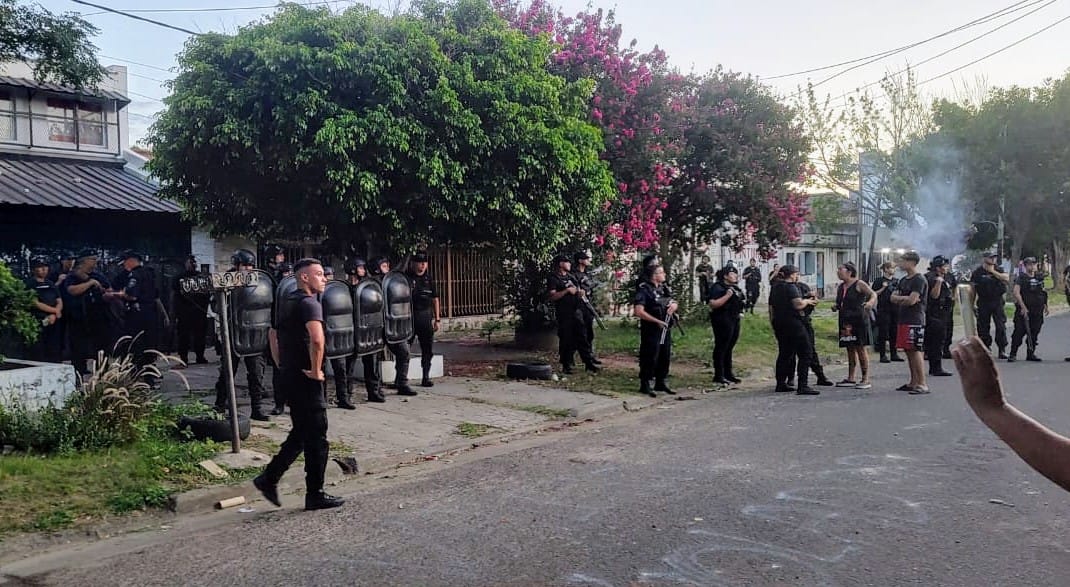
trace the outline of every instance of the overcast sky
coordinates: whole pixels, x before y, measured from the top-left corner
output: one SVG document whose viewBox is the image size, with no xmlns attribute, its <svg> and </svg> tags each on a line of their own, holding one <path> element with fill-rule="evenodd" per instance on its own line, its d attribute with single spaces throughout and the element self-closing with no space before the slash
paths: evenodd
<svg viewBox="0 0 1070 587">
<path fill-rule="evenodd" d="M 1070 65 L 1070 20 L 1055 24 L 1070 17 L 1070 0 L 902 0 L 881 2 L 849 0 L 617 0 L 550 0 L 571 13 L 590 5 L 616 10 L 618 22 L 623 25 L 625 42 L 635 37 L 643 50 L 658 44 L 680 70 L 702 72 L 718 66 L 753 74 L 763 79 L 852 60 L 916 43 L 1004 10 L 1002 15 L 850 71 L 822 85 L 817 91 L 838 96 L 879 79 L 886 73 L 916 64 L 919 81 L 934 78 L 1001 49 L 1052 24 L 1052 28 L 965 69 L 926 83 L 922 89 L 930 94 L 952 96 L 981 81 L 989 86 L 1040 84 L 1045 78 L 1061 76 Z M 81 12 L 102 31 L 96 40 L 104 64 L 128 65 L 130 74 L 132 138 L 137 141 L 144 133 L 166 92 L 160 81 L 170 78 L 176 52 L 180 51 L 188 35 L 63 0 L 38 0 L 44 7 L 57 12 Z M 272 8 L 251 10 L 144 13 L 140 15 L 197 31 L 233 32 L 243 25 L 272 14 Z M 272 0 L 90 0 L 120 10 L 157 10 L 254 7 L 272 5 Z M 766 81 L 787 97 L 810 79 L 816 83 L 847 67 Z M 365 0 L 365 4 L 380 7 L 395 5 L 395 0 Z M 341 9 L 355 2 L 343 0 L 319 3 Z M 952 48 L 1002 26 L 986 36 L 957 49 Z M 949 49 L 948 54 L 919 64 Z"/>
</svg>

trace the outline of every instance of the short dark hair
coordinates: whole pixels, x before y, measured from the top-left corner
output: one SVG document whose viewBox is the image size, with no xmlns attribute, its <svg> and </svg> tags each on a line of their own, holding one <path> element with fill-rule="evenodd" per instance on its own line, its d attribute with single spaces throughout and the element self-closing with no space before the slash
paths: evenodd
<svg viewBox="0 0 1070 587">
<path fill-rule="evenodd" d="M 842 264 L 841 267 L 848 271 L 851 277 L 857 277 L 857 268 L 853 262 L 848 261 Z"/>
<path fill-rule="evenodd" d="M 294 265 L 293 270 L 295 273 L 299 272 L 304 269 L 313 265 L 324 265 L 319 259 L 313 258 L 302 258 Z"/>
</svg>

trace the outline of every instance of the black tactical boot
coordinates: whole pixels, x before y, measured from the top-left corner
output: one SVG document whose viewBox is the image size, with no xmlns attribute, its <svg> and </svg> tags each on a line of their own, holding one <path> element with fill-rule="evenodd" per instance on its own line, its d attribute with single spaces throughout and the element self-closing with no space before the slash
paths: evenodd
<svg viewBox="0 0 1070 587">
<path fill-rule="evenodd" d="M 433 387 L 433 383 L 430 376 L 430 367 L 423 367 L 423 374 L 421 384 L 422 387 Z"/>
<path fill-rule="evenodd" d="M 657 379 L 654 388 L 655 391 L 660 391 L 665 393 L 669 395 L 676 395 L 676 392 L 672 391 L 668 386 L 664 379 Z"/>
<path fill-rule="evenodd" d="M 396 381 L 397 394 L 400 396 L 416 396 L 419 394 L 409 386 L 407 379 L 398 378 Z"/>
<path fill-rule="evenodd" d="M 890 353 L 890 362 L 903 362 L 904 360 L 897 352 L 897 350 L 893 348 Z"/>
<path fill-rule="evenodd" d="M 932 376 L 938 376 L 942 377 L 947 376 L 952 376 L 952 373 L 947 372 L 943 370 L 942 365 L 941 358 L 936 358 L 934 359 L 930 359 L 929 364 L 930 362 L 929 375 Z"/>
<path fill-rule="evenodd" d="M 352 402 L 352 384 L 350 384 L 344 393 L 337 396 L 336 401 L 337 408 L 348 410 L 355 410 L 356 406 Z"/>
<path fill-rule="evenodd" d="M 651 397 L 658 397 L 651 387 L 651 383 L 648 379 L 643 379 L 640 386 L 639 393 Z"/>
<path fill-rule="evenodd" d="M 342 506 L 346 501 L 339 497 L 329 495 L 322 491 L 307 495 L 305 501 L 305 510 L 310 511 L 334 508 Z"/>
</svg>

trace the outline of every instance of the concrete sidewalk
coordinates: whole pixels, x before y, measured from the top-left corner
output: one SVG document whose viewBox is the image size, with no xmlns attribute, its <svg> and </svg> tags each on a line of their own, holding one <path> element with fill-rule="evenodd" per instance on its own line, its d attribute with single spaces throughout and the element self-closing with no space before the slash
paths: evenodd
<svg viewBox="0 0 1070 587">
<path fill-rule="evenodd" d="M 362 474 L 387 470 L 406 463 L 435 459 L 453 452 L 560 425 L 568 421 L 595 419 L 624 411 L 622 398 L 569 391 L 552 386 L 502 380 L 497 381 L 455 377 L 437 379 L 433 388 L 416 387 L 419 396 L 402 398 L 387 388 L 387 403 L 366 403 L 362 382 L 357 384 L 354 401 L 359 402 L 356 410 L 328 409 L 331 457 L 351 456 L 356 458 Z M 211 404 L 214 400 L 213 386 L 218 376 L 218 363 L 192 365 L 179 371 L 189 383 L 190 393 L 173 374 L 165 376 L 162 391 L 166 400 L 176 402 L 192 398 Z M 272 417 L 272 422 L 253 422 L 248 446 L 259 453 L 233 460 L 226 453 L 217 460 L 246 467 L 267 464 L 262 454 L 272 452 L 292 428 L 288 415 Z M 251 500 L 260 497 L 248 482 L 242 485 L 214 487 L 192 491 L 177 497 L 174 506 L 179 513 L 208 510 L 220 499 L 242 495 Z M 279 486 L 285 493 L 303 490 L 303 469 L 296 465 Z M 236 378 L 239 412 L 249 413 L 245 375 L 243 366 Z M 662 400 L 628 395 L 628 410 L 640 409 Z M 486 435 L 475 438 L 461 434 L 461 424 L 488 427 Z M 343 477 L 339 465 L 328 463 L 328 482 L 339 482 Z M 334 397 L 334 383 L 328 378 L 328 397 Z M 264 378 L 266 388 L 271 386 L 270 367 Z"/>
</svg>

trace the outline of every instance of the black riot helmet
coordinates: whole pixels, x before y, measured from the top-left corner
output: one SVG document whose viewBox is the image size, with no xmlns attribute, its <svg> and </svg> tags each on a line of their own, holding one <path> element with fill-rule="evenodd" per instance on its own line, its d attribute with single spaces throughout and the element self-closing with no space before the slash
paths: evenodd
<svg viewBox="0 0 1070 587">
<path fill-rule="evenodd" d="M 231 260 L 234 267 L 246 266 L 255 266 L 255 254 L 247 249 L 239 249 L 232 255 Z"/>
<path fill-rule="evenodd" d="M 353 258 L 346 261 L 344 267 L 345 272 L 349 275 L 353 275 L 357 273 L 358 267 L 366 267 L 366 263 L 364 259 L 360 258 Z"/>
</svg>

